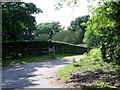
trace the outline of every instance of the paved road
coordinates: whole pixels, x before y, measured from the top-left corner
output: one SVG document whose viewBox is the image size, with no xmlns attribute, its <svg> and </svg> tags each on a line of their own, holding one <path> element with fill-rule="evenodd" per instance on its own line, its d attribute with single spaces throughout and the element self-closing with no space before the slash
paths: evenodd
<svg viewBox="0 0 120 90">
<path fill-rule="evenodd" d="M 42 62 L 36 62 L 25 64 L 13 66 L 6 67 L 2 68 L 2 88 L 63 88 L 63 85 L 61 84 L 55 84 L 54 79 L 55 81 L 57 72 L 58 71 L 71 62 L 73 57 L 71 57 L 62 59 L 48 61 Z M 78 59 L 83 58 L 83 56 L 74 56 L 75 60 L 80 60 Z"/>
</svg>

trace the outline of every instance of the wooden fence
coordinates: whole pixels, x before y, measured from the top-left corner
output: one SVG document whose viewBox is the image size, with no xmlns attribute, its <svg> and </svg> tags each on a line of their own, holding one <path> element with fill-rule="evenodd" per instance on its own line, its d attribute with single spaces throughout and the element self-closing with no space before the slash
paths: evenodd
<svg viewBox="0 0 120 90">
<path fill-rule="evenodd" d="M 26 57 L 34 55 L 41 55 L 46 54 L 53 53 L 53 50 L 55 54 L 61 53 L 65 53 L 78 54 L 82 54 L 87 51 L 87 48 L 73 45 L 62 43 L 55 42 L 49 41 L 28 41 L 30 42 L 26 41 L 20 41 L 16 42 L 3 42 L 2 54 L 2 58 L 5 59 L 9 58 L 13 58 Z"/>
</svg>

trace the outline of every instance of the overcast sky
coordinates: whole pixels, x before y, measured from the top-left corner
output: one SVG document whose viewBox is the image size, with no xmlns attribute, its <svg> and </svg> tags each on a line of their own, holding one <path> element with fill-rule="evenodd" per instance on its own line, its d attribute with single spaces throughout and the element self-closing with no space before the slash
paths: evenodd
<svg viewBox="0 0 120 90">
<path fill-rule="evenodd" d="M 68 26 L 70 25 L 71 20 L 73 20 L 78 17 L 81 16 L 88 15 L 88 10 L 87 5 L 89 4 L 88 1 L 84 0 L 79 0 L 78 4 L 76 4 L 80 7 L 76 7 L 75 6 L 74 11 L 72 11 L 73 7 L 66 7 L 68 6 L 61 8 L 63 9 L 57 10 L 55 10 L 55 6 L 54 5 L 56 4 L 56 0 L 22 0 L 26 2 L 31 2 L 35 4 L 38 8 L 42 9 L 43 13 L 38 13 L 40 14 L 35 15 L 37 23 L 38 24 L 42 22 L 44 23 L 46 22 L 59 21 L 62 25 L 63 26 L 67 27 Z"/>
</svg>

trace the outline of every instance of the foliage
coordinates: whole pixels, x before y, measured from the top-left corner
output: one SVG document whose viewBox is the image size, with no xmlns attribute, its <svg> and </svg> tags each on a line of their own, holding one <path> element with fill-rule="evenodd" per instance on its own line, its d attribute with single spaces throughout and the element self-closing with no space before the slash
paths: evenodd
<svg viewBox="0 0 120 90">
<path fill-rule="evenodd" d="M 88 15 L 84 15 L 86 16 L 77 17 L 75 20 L 71 21 L 70 27 L 68 27 L 68 30 L 74 31 L 75 33 L 75 31 L 79 33 L 78 34 L 77 44 L 79 44 L 83 43 L 83 40 L 86 26 L 81 25 L 81 23 L 83 23 L 87 22 L 90 16 Z"/>
<path fill-rule="evenodd" d="M 86 31 L 84 35 L 84 37 L 83 42 L 89 47 L 96 47 L 100 45 L 100 39 L 98 38 L 96 38 L 98 37 L 91 32 L 90 31 Z"/>
<path fill-rule="evenodd" d="M 50 37 L 49 34 L 43 34 L 39 33 L 36 37 L 35 35 L 35 40 L 45 40 L 43 41 L 48 40 L 49 40 Z"/>
<path fill-rule="evenodd" d="M 79 0 L 57 0 L 55 7 L 56 7 L 56 10 L 58 10 L 64 6 L 73 6 L 74 7 L 78 1 Z"/>
<path fill-rule="evenodd" d="M 62 30 L 59 32 L 55 33 L 55 34 L 52 39 L 52 40 L 57 41 L 69 43 L 74 44 L 76 44 L 76 39 L 77 41 L 78 34 L 74 32 L 66 30 Z"/>
<path fill-rule="evenodd" d="M 96 37 L 100 39 L 100 42 L 102 47 L 101 49 L 102 53 L 102 57 L 104 61 L 108 61 L 108 62 L 112 61 L 116 61 L 114 62 L 119 63 L 120 61 L 120 52 L 119 54 L 120 50 L 120 38 L 119 40 L 120 36 L 120 32 L 119 28 L 120 22 L 120 13 L 119 15 L 120 9 L 119 10 L 120 6 L 120 2 L 116 3 L 118 2 L 107 2 L 103 4 L 93 10 L 93 14 L 94 16 L 88 21 L 86 25 L 87 25 L 87 29 L 85 30 L 88 30 L 92 32 Z"/>
<path fill-rule="evenodd" d="M 74 31 L 81 30 L 85 31 L 86 26 L 81 25 L 81 23 L 85 22 L 83 23 L 87 22 L 90 16 L 88 15 L 84 15 L 86 16 L 77 17 L 75 20 L 71 21 L 70 27 L 68 27 L 68 30 Z"/>
<path fill-rule="evenodd" d="M 40 10 L 42 9 L 37 8 L 36 5 L 32 4 L 34 3 L 17 2 L 2 2 L 2 29 L 3 35 L 2 33 L 3 39 L 3 41 L 9 40 L 11 41 L 18 40 L 23 36 L 21 35 L 25 32 L 29 32 L 30 35 L 32 32 L 33 29 L 34 31 L 36 20 L 35 22 L 35 17 L 31 15 L 33 14 L 36 14 L 43 11 Z"/>
<path fill-rule="evenodd" d="M 55 32 L 59 32 L 61 28 L 61 26 L 59 22 L 53 22 L 49 23 L 42 23 L 38 25 L 37 26 L 37 31 L 36 29 L 35 34 L 38 38 L 40 35 L 38 34 L 48 34 L 49 35 L 49 39 L 52 39 L 53 35 Z"/>
<path fill-rule="evenodd" d="M 31 27 L 23 33 L 21 37 L 22 40 L 34 40 L 35 38 L 34 31 L 36 30 L 35 26 L 34 28 L 31 28 Z"/>
</svg>

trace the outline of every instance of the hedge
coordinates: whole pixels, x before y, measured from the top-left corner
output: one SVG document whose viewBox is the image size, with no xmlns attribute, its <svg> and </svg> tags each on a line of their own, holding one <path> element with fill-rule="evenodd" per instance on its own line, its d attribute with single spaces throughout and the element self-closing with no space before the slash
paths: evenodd
<svg viewBox="0 0 120 90">
<path fill-rule="evenodd" d="M 55 50 L 55 54 L 62 53 L 68 53 L 77 54 L 81 54 L 87 51 L 87 48 L 85 47 L 78 46 L 71 44 L 64 43 L 51 41 L 18 41 L 14 42 L 3 42 L 2 45 L 3 46 L 2 51 L 2 58 L 4 59 L 11 58 L 26 57 L 33 55 L 40 55 L 52 53 L 54 51 L 50 51 L 51 48 L 52 50 L 54 46 Z"/>
</svg>

